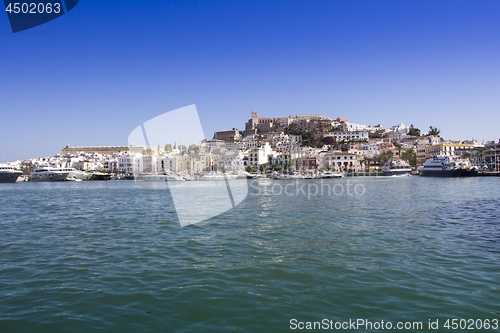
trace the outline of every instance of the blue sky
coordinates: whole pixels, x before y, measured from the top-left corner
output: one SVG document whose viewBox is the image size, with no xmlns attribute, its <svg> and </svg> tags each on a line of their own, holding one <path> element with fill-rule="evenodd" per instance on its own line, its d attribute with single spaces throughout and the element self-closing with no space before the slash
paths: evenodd
<svg viewBox="0 0 500 333">
<path fill-rule="evenodd" d="M 242 128 L 254 109 L 263 117 L 285 116 L 306 113 L 348 118 L 355 123 L 390 126 L 403 122 L 426 130 L 431 125 L 438 127 L 445 139 L 500 140 L 500 1 L 233 1 L 104 1 L 82 0 L 71 12 L 44 25 L 15 34 L 11 32 L 6 13 L 0 13 L 0 158 L 6 161 L 53 155 L 66 145 L 125 145 L 130 132 L 140 124 L 162 113 L 195 103 L 206 135 L 210 138 L 215 130 Z"/>
</svg>

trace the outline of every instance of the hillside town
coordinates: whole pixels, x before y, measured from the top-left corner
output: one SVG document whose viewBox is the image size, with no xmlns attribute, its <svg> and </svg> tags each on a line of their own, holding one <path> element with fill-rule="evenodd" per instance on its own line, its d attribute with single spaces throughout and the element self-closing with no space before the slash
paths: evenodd
<svg viewBox="0 0 500 333">
<path fill-rule="evenodd" d="M 370 172 L 379 170 L 387 160 L 405 160 L 413 169 L 422 164 L 434 155 L 459 156 L 470 159 L 473 164 L 492 171 L 499 171 L 500 143 L 492 141 L 480 143 L 474 140 L 466 141 L 445 140 L 440 135 L 440 130 L 431 126 L 425 131 L 410 125 L 400 124 L 387 128 L 379 124 L 373 126 L 353 123 L 346 118 L 331 119 L 326 116 L 303 114 L 285 117 L 261 118 L 257 111 L 253 111 L 243 130 L 233 129 L 215 132 L 211 140 L 204 140 L 198 144 L 188 146 L 178 145 L 174 142 L 166 142 L 164 146 L 151 147 L 143 146 L 110 146 L 64 147 L 60 153 L 50 157 L 35 158 L 23 161 L 16 161 L 9 164 L 28 173 L 38 167 L 50 165 L 88 171 L 94 170 L 105 173 L 122 175 L 169 172 L 195 174 L 214 171 L 266 173 L 273 172 L 317 172 L 321 170 L 328 170 L 346 172 Z"/>
</svg>

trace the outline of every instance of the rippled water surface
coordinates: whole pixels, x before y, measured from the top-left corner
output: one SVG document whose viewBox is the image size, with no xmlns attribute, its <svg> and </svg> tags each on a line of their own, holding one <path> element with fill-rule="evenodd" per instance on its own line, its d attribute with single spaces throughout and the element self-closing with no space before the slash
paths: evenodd
<svg viewBox="0 0 500 333">
<path fill-rule="evenodd" d="M 0 332 L 86 332 L 99 329 L 109 331 L 219 332 L 223 331 L 268 332 L 289 331 L 292 317 L 300 321 L 319 321 L 326 318 L 336 321 L 363 318 L 374 321 L 423 321 L 452 318 L 500 318 L 500 178 L 440 179 L 414 177 L 330 180 L 331 184 L 358 186 L 358 193 L 305 195 L 301 192 L 278 195 L 276 184 L 287 185 L 286 181 L 261 180 L 252 184 L 249 196 L 234 209 L 202 223 L 180 228 L 168 191 L 139 188 L 131 181 L 0 184 Z"/>
</svg>

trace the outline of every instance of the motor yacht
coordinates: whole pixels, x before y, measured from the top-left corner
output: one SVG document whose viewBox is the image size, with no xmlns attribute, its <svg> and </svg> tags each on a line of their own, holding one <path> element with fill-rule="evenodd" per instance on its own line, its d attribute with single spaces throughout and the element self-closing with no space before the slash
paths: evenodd
<svg viewBox="0 0 500 333">
<path fill-rule="evenodd" d="M 22 171 L 21 171 L 14 169 L 14 167 L 7 164 L 0 164 L 0 183 L 14 183 L 17 181 L 18 177 L 22 175 Z"/>
<path fill-rule="evenodd" d="M 66 181 L 69 174 L 69 171 L 64 171 L 60 168 L 48 167 L 42 167 L 34 169 L 29 176 L 29 181 Z"/>
<path fill-rule="evenodd" d="M 382 172 L 384 176 L 392 176 L 407 175 L 411 175 L 411 171 L 412 171 L 411 167 L 406 161 L 402 160 L 389 160 L 384 164 L 382 168 Z"/>
<path fill-rule="evenodd" d="M 446 156 L 442 155 L 440 156 L 434 156 L 425 162 L 424 162 L 423 166 L 419 167 L 418 170 L 421 176 L 428 177 L 463 177 L 478 176 L 478 169 L 475 167 L 473 167 L 468 159 L 463 159 L 458 156 Z"/>
</svg>

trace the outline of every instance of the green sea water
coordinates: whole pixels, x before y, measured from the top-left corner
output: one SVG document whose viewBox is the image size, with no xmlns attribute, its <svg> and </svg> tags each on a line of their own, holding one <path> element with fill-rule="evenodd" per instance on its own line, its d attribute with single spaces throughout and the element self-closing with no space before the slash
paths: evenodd
<svg viewBox="0 0 500 333">
<path fill-rule="evenodd" d="M 138 188 L 133 181 L 0 184 L 0 332 L 237 332 L 296 332 L 291 323 L 321 322 L 325 318 L 333 323 L 359 319 L 375 322 L 422 322 L 422 329 L 408 329 L 414 332 L 431 331 L 470 332 L 470 329 L 447 329 L 443 326 L 448 319 L 500 320 L 500 178 L 443 179 L 411 177 L 332 179 L 332 184 L 358 186 L 355 194 L 324 193 L 313 196 L 300 192 L 289 195 L 277 191 L 276 184 L 287 185 L 286 181 L 261 180 L 251 183 L 249 196 L 232 210 L 201 223 L 180 228 L 168 190 Z M 390 330 L 360 327 L 348 330 L 357 332 Z M 439 330 L 428 329 L 428 321 L 439 322 Z M 499 332 L 493 327 L 477 331 Z"/>
</svg>

